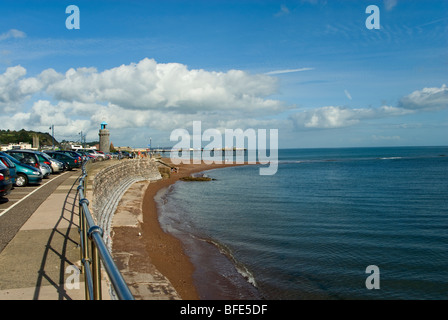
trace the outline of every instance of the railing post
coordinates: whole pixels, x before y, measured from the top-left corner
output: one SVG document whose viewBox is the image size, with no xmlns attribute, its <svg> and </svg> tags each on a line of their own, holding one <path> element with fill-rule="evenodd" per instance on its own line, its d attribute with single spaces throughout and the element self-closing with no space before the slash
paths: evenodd
<svg viewBox="0 0 448 320">
<path fill-rule="evenodd" d="M 87 206 L 89 203 L 88 199 L 83 198 L 79 200 L 80 210 L 82 212 L 81 221 L 81 233 L 83 247 L 82 250 L 82 257 L 85 259 L 89 259 L 89 251 L 87 243 L 88 236 L 87 231 L 87 223 L 83 206 L 84 202 Z"/>
<path fill-rule="evenodd" d="M 99 258 L 98 250 L 93 241 L 92 242 L 92 252 L 93 258 L 92 262 L 93 276 L 93 281 L 94 299 L 97 300 L 102 300 L 101 276 L 101 264 Z"/>
<path fill-rule="evenodd" d="M 78 204 L 79 210 L 79 225 L 78 229 L 80 236 L 80 245 L 79 243 L 80 249 L 80 259 L 81 261 L 82 262 L 85 257 L 84 258 L 84 253 L 83 249 L 84 245 L 83 233 L 84 225 L 84 215 L 82 206 L 80 202 L 80 200 Z M 84 265 L 81 263 L 80 273 L 84 273 Z M 79 185 L 78 188 L 78 195 L 83 186 Z"/>
<path fill-rule="evenodd" d="M 87 185 L 87 181 L 86 180 L 87 176 L 85 175 L 84 174 L 83 181 L 83 190 L 86 191 Z"/>
<path fill-rule="evenodd" d="M 102 300 L 101 275 L 101 263 L 99 257 L 98 248 L 97 248 L 93 239 L 94 234 L 97 233 L 102 237 L 103 231 L 99 226 L 92 226 L 89 230 L 88 234 L 91 243 L 92 263 L 92 271 L 93 275 L 92 276 L 93 280 L 94 300 Z"/>
</svg>

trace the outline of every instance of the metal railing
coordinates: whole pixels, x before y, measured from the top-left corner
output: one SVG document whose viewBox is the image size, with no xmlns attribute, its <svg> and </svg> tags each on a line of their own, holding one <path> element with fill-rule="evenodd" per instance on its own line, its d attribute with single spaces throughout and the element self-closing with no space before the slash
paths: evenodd
<svg viewBox="0 0 448 320">
<path fill-rule="evenodd" d="M 85 295 L 87 300 L 102 300 L 101 273 L 101 264 L 103 265 L 116 294 L 120 300 L 135 300 L 111 256 L 103 240 L 103 231 L 95 222 L 88 207 L 89 201 L 85 197 L 87 170 L 85 162 L 82 167 L 82 176 L 79 181 L 78 191 L 79 199 L 79 222 L 81 261 L 81 271 L 85 276 Z"/>
</svg>

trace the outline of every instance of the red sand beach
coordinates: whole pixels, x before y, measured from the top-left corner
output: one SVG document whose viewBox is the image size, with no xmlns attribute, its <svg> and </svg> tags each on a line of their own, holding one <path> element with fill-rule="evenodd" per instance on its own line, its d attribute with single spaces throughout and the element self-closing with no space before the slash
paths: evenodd
<svg viewBox="0 0 448 320">
<path fill-rule="evenodd" d="M 177 173 L 171 173 L 170 177 L 150 184 L 147 189 L 143 201 L 143 222 L 142 227 L 146 250 L 152 262 L 161 273 L 170 280 L 182 299 L 194 300 L 199 299 L 199 296 L 193 280 L 194 266 L 184 251 L 182 243 L 179 239 L 168 233 L 164 232 L 161 227 L 158 218 L 157 204 L 154 198 L 161 189 L 166 188 L 173 184 L 181 178 L 202 171 L 231 166 L 235 166 L 237 164 L 213 164 L 209 165 L 202 163 L 200 164 L 184 164 L 176 165 L 179 169 Z M 170 158 L 164 158 L 163 161 L 167 163 L 171 163 Z"/>
</svg>

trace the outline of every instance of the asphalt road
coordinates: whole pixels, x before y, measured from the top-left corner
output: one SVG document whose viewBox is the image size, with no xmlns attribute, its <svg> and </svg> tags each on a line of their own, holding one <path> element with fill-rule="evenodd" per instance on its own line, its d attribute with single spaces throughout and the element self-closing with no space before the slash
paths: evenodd
<svg viewBox="0 0 448 320">
<path fill-rule="evenodd" d="M 22 226 L 34 212 L 49 195 L 53 193 L 56 188 L 69 177 L 72 175 L 81 175 L 81 169 L 73 169 L 72 171 L 68 171 L 58 174 L 51 174 L 48 179 L 43 179 L 41 183 L 37 185 L 31 185 L 24 187 L 15 187 L 7 197 L 0 197 L 0 253 L 16 234 Z"/>
</svg>

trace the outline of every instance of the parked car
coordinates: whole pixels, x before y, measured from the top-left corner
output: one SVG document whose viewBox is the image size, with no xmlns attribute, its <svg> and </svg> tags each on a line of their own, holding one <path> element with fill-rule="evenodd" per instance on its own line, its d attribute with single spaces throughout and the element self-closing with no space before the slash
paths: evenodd
<svg viewBox="0 0 448 320">
<path fill-rule="evenodd" d="M 4 165 L 3 162 L 0 162 L 0 197 L 3 197 L 7 195 L 11 192 L 13 184 L 11 179 L 10 176 L 10 172 L 7 166 Z"/>
<path fill-rule="evenodd" d="M 48 178 L 50 176 L 51 172 L 51 167 L 48 165 L 44 163 L 40 163 L 40 167 L 39 167 L 43 175 L 43 178 Z"/>
<path fill-rule="evenodd" d="M 29 184 L 37 184 L 41 183 L 43 176 L 41 171 L 35 167 L 22 163 L 15 158 L 8 154 L 0 151 L 0 156 L 4 156 L 10 160 L 15 164 L 16 168 L 17 177 L 15 183 L 16 187 L 23 187 Z"/>
<path fill-rule="evenodd" d="M 82 162 L 83 160 L 83 156 L 79 153 L 75 151 L 69 150 L 60 150 L 55 152 L 60 152 L 68 155 L 76 159 L 78 159 L 78 161 Z"/>
<path fill-rule="evenodd" d="M 10 173 L 11 180 L 13 184 L 13 186 L 16 182 L 17 176 L 17 172 L 15 164 L 9 159 L 5 156 L 0 155 L 0 161 L 9 169 Z"/>
<path fill-rule="evenodd" d="M 95 157 L 96 160 L 102 160 L 106 159 L 106 156 L 103 154 L 92 149 L 90 149 L 86 150 L 87 153 Z"/>
<path fill-rule="evenodd" d="M 77 153 L 81 154 L 83 157 L 83 161 L 93 160 L 93 162 L 96 158 L 96 157 L 90 154 L 85 151 L 77 151 Z"/>
<path fill-rule="evenodd" d="M 39 169 L 40 168 L 40 164 L 39 160 L 37 156 L 33 151 L 27 150 L 8 150 L 4 152 L 6 153 L 18 160 L 19 162 L 30 165 L 34 167 Z"/>
<path fill-rule="evenodd" d="M 52 168 L 53 172 L 57 173 L 58 172 L 62 172 L 68 169 L 66 168 L 65 164 L 62 161 L 55 159 L 46 154 L 45 154 L 50 160 L 52 164 Z M 57 166 L 57 169 L 53 169 L 53 167 L 56 168 Z"/>
<path fill-rule="evenodd" d="M 48 158 L 43 156 L 41 152 L 37 151 L 34 151 L 34 152 L 37 156 L 39 160 L 42 173 L 44 174 L 44 178 L 47 178 L 53 171 L 51 166 L 51 162 Z"/>
<path fill-rule="evenodd" d="M 37 168 L 42 172 L 44 178 L 46 178 L 50 175 L 51 171 L 51 168 L 46 164 L 40 160 L 39 159 L 38 154 L 33 150 L 8 150 L 4 152 L 8 154 L 9 154 L 21 162 L 21 163 L 28 164 Z"/>
<path fill-rule="evenodd" d="M 52 174 L 57 173 L 64 171 L 64 165 L 62 162 L 55 159 L 51 157 L 47 154 L 42 152 L 36 152 L 39 158 L 39 161 L 42 161 L 49 166 L 50 166 L 51 172 Z"/>
<path fill-rule="evenodd" d="M 110 159 L 114 159 L 118 158 L 118 154 L 116 153 L 108 152 L 110 153 L 106 153 L 106 154 L 109 158 Z"/>
<path fill-rule="evenodd" d="M 76 159 L 70 156 L 60 152 L 51 151 L 47 151 L 44 153 L 46 153 L 52 157 L 63 162 L 68 166 L 68 170 L 72 170 L 73 168 L 77 168 L 81 167 L 81 162 L 80 162 Z"/>
<path fill-rule="evenodd" d="M 101 151 L 97 151 L 101 157 L 101 154 L 105 160 L 110 159 L 111 159 L 111 156 L 107 153 L 105 153 Z"/>
</svg>

